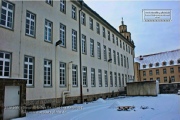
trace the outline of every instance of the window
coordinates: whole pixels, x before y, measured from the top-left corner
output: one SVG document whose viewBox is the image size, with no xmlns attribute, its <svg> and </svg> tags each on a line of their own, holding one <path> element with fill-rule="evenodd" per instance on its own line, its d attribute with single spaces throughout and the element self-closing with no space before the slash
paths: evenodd
<svg viewBox="0 0 180 120">
<path fill-rule="evenodd" d="M 112 39 L 113 43 L 115 43 L 114 34 L 112 34 Z"/>
<path fill-rule="evenodd" d="M 122 43 L 120 39 L 120 48 L 122 48 Z"/>
<path fill-rule="evenodd" d="M 170 73 L 174 73 L 174 68 L 170 68 Z"/>
<path fill-rule="evenodd" d="M 127 68 L 129 68 L 129 61 L 127 56 Z"/>
<path fill-rule="evenodd" d="M 99 42 L 97 42 L 97 51 L 98 59 L 101 59 L 101 47 Z"/>
<path fill-rule="evenodd" d="M 90 56 L 94 57 L 94 40 L 92 39 L 90 39 Z"/>
<path fill-rule="evenodd" d="M 171 82 L 175 82 L 175 77 L 173 76 L 171 76 Z"/>
<path fill-rule="evenodd" d="M 118 64 L 120 67 L 120 59 L 119 52 L 117 52 L 117 54 Z"/>
<path fill-rule="evenodd" d="M 81 24 L 86 25 L 86 17 L 85 13 L 81 12 Z"/>
<path fill-rule="evenodd" d="M 78 76 L 77 69 L 78 71 L 77 65 L 74 65 L 73 63 L 72 68 L 72 86 L 78 86 Z"/>
<path fill-rule="evenodd" d="M 180 64 L 180 59 L 179 60 L 178 58 L 177 63 Z"/>
<path fill-rule="evenodd" d="M 117 74 L 118 73 L 114 72 L 115 83 L 115 87 L 117 87 Z"/>
<path fill-rule="evenodd" d="M 123 41 L 123 50 L 125 50 L 125 45 Z"/>
<path fill-rule="evenodd" d="M 91 68 L 91 86 L 94 87 L 95 87 L 95 69 L 93 68 Z"/>
<path fill-rule="evenodd" d="M 73 30 L 72 31 L 72 49 L 73 51 L 77 51 L 77 31 Z"/>
<path fill-rule="evenodd" d="M 160 77 L 157 77 L 156 81 L 157 80 L 159 83 L 160 81 Z"/>
<path fill-rule="evenodd" d="M 110 87 L 113 87 L 113 75 L 111 71 L 110 74 Z"/>
<path fill-rule="evenodd" d="M 114 62 L 115 65 L 116 63 L 116 52 L 113 50 Z"/>
<path fill-rule="evenodd" d="M 92 31 L 93 29 L 93 19 L 91 18 L 89 18 L 89 26 Z"/>
<path fill-rule="evenodd" d="M 83 76 L 83 86 L 87 86 L 87 67 L 83 66 L 83 72 L 82 70 Z"/>
<path fill-rule="evenodd" d="M 146 65 L 143 65 L 143 68 L 146 68 Z"/>
<path fill-rule="evenodd" d="M 108 80 L 107 71 L 105 69 L 104 73 L 105 85 L 105 87 L 108 87 Z"/>
<path fill-rule="evenodd" d="M 98 73 L 99 85 L 99 87 L 102 87 L 102 72 L 99 68 Z"/>
<path fill-rule="evenodd" d="M 51 78 L 52 74 L 51 68 L 52 66 L 52 61 L 48 60 L 44 60 L 44 86 L 51 86 L 51 82 L 52 76 Z"/>
<path fill-rule="evenodd" d="M 122 74 L 122 85 L 125 86 L 124 81 L 124 74 Z"/>
<path fill-rule="evenodd" d="M 52 29 L 53 25 L 52 27 L 52 22 L 51 22 L 47 20 L 45 20 L 45 27 L 44 40 L 48 42 L 52 42 Z"/>
<path fill-rule="evenodd" d="M 170 62 L 170 65 L 173 65 L 174 63 L 174 61 L 172 59 Z"/>
<path fill-rule="evenodd" d="M 120 73 L 118 73 L 119 83 L 119 87 L 121 87 L 121 77 Z"/>
<path fill-rule="evenodd" d="M 126 57 L 124 55 L 124 66 L 126 69 Z"/>
<path fill-rule="evenodd" d="M 60 77 L 60 86 L 65 86 L 66 84 L 66 63 L 60 62 L 60 75 L 59 73 Z"/>
<path fill-rule="evenodd" d="M 150 62 L 149 67 L 152 67 L 154 65 L 151 63 Z"/>
<path fill-rule="evenodd" d="M 4 1 L 2 0 L 1 14 L 0 21 L 0 25 L 5 27 L 8 28 L 13 29 L 13 26 L 14 22 L 13 24 L 14 20 L 14 5 L 6 1 Z"/>
<path fill-rule="evenodd" d="M 118 47 L 118 37 L 116 37 L 116 44 Z"/>
<path fill-rule="evenodd" d="M 46 0 L 46 3 L 50 5 L 53 5 L 53 1 L 51 0 Z"/>
<path fill-rule="evenodd" d="M 167 77 L 164 77 L 164 82 L 167 82 Z"/>
<path fill-rule="evenodd" d="M 96 23 L 96 30 L 99 35 L 100 33 L 100 28 L 99 23 Z"/>
<path fill-rule="evenodd" d="M 166 64 L 166 62 L 165 62 L 162 63 L 164 67 Z"/>
<path fill-rule="evenodd" d="M 72 14 L 72 18 L 75 19 L 76 19 L 76 15 L 77 17 L 76 12 L 76 7 L 72 5 L 72 12 L 71 10 Z"/>
<path fill-rule="evenodd" d="M 84 35 L 82 35 L 82 53 L 85 54 L 86 54 L 86 36 Z"/>
<path fill-rule="evenodd" d="M 66 0 L 60 0 L 60 11 L 64 13 L 66 12 Z"/>
<path fill-rule="evenodd" d="M 28 11 L 26 13 L 26 35 L 33 36 L 34 38 L 35 34 L 35 29 L 36 25 L 35 21 L 36 17 L 35 14 L 32 13 Z"/>
<path fill-rule="evenodd" d="M 160 66 L 159 65 L 159 63 L 156 63 L 156 67 Z"/>
<path fill-rule="evenodd" d="M 65 47 L 66 43 L 66 26 L 62 24 L 60 24 L 60 36 L 61 44 L 60 45 L 64 47 Z"/>
<path fill-rule="evenodd" d="M 111 48 L 109 48 L 109 59 L 112 59 L 111 52 Z"/>
<path fill-rule="evenodd" d="M 143 76 L 146 76 L 146 71 L 143 71 Z"/>
<path fill-rule="evenodd" d="M 106 28 L 102 27 L 103 31 L 103 35 L 104 39 L 106 35 L 105 33 L 105 29 Z"/>
<path fill-rule="evenodd" d="M 126 45 L 126 53 L 127 51 L 127 43 Z"/>
<path fill-rule="evenodd" d="M 166 74 L 167 73 L 165 68 L 164 70 L 163 68 L 163 74 Z"/>
<path fill-rule="evenodd" d="M 106 46 L 104 44 L 104 61 L 107 61 L 107 57 Z"/>
<path fill-rule="evenodd" d="M 32 57 L 25 56 L 24 61 L 24 78 L 27 78 L 27 84 L 25 85 L 29 86 L 33 86 L 34 82 L 34 58 Z"/>
<path fill-rule="evenodd" d="M 127 84 L 127 75 L 125 75 L 125 80 Z"/>
<path fill-rule="evenodd" d="M 121 53 L 121 66 L 123 66 L 123 55 Z"/>
<path fill-rule="evenodd" d="M 180 67 L 178 67 L 178 72 L 180 72 Z"/>
<path fill-rule="evenodd" d="M 10 67 L 11 57 L 10 53 L 2 52 L 0 52 L 0 77 L 10 77 Z"/>
<path fill-rule="evenodd" d="M 108 40 L 110 40 L 110 31 L 108 31 Z"/>
<path fill-rule="evenodd" d="M 156 75 L 159 75 L 159 69 L 156 69 Z"/>
<path fill-rule="evenodd" d="M 149 70 L 149 75 L 152 76 L 153 75 L 152 70 Z"/>
<path fill-rule="evenodd" d="M 152 79 L 154 78 L 150 78 L 150 81 L 154 80 Z"/>
</svg>

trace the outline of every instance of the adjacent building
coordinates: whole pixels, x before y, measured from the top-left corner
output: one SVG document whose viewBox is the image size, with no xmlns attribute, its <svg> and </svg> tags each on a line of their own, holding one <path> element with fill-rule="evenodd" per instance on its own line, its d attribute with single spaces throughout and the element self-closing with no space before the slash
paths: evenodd
<svg viewBox="0 0 180 120">
<path fill-rule="evenodd" d="M 122 21 L 122 25 L 119 26 L 119 32 L 114 28 L 110 24 L 84 3 L 74 0 L 67 1 L 63 0 L 55 1 L 51 0 L 39 1 L 18 1 L 0 0 L 0 57 L 0 78 L 27 78 L 26 91 L 26 105 L 29 106 L 35 105 L 50 106 L 78 103 L 85 101 L 90 101 L 102 97 L 109 97 L 112 95 L 117 95 L 119 91 L 123 91 L 127 81 L 134 78 L 134 50 L 135 46 L 131 38 L 131 33 L 127 31 L 127 27 Z"/>
<path fill-rule="evenodd" d="M 176 49 L 178 50 L 175 50 L 163 52 L 153 54 L 145 55 L 140 56 L 135 58 L 135 68 L 134 66 L 135 72 L 135 80 L 138 81 L 144 81 L 157 80 L 161 83 L 171 83 L 180 82 L 180 49 Z"/>
</svg>

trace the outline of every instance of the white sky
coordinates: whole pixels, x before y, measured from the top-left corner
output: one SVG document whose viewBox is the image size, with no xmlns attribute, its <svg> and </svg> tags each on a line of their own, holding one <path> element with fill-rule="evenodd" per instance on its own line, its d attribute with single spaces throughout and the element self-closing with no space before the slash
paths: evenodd
<svg viewBox="0 0 180 120">
<path fill-rule="evenodd" d="M 136 47 L 135 50 L 135 56 L 137 56 L 156 53 L 159 52 L 168 51 L 178 49 L 180 49 L 180 1 L 165 1 L 161 0 L 157 1 L 140 1 L 130 0 L 126 1 L 118 0 L 84 0 L 84 1 L 89 7 L 95 11 L 108 22 L 115 28 L 119 31 L 119 25 L 121 25 L 122 16 L 124 21 L 124 22 L 127 26 L 128 31 L 131 32 L 131 36 L 134 42 Z M 171 9 L 172 11 L 172 21 L 170 22 L 143 22 L 142 17 L 142 10 L 144 9 Z"/>
</svg>

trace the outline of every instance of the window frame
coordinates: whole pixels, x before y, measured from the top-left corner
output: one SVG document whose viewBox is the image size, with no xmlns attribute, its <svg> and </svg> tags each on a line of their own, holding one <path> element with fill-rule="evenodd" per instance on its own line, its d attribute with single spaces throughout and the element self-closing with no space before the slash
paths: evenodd
<svg viewBox="0 0 180 120">
<path fill-rule="evenodd" d="M 86 26 L 86 14 L 83 12 L 81 12 L 81 24 L 85 26 Z"/>
<path fill-rule="evenodd" d="M 104 77 L 105 83 L 105 87 L 108 87 L 108 75 L 107 70 L 104 70 Z"/>
<path fill-rule="evenodd" d="M 60 0 L 60 11 L 65 14 L 66 14 L 66 0 Z"/>
<path fill-rule="evenodd" d="M 5 24 L 4 26 L 1 22 L 2 19 L 0 19 L 0 26 L 8 29 L 13 30 L 14 29 L 14 25 L 15 11 L 15 4 L 12 3 L 8 1 L 2 0 L 1 4 L 0 5 L 1 9 L 0 7 L 1 10 L 0 11 L 1 15 L 0 13 L 1 17 L 0 18 L 2 18 L 2 9 L 6 11 L 6 13 L 5 18 L 6 16 L 5 20 Z M 12 17 L 11 15 L 12 20 L 11 23 L 12 21 L 11 25 L 12 24 L 10 28 L 8 25 L 8 19 L 9 15 L 8 17 L 9 14 L 7 13 L 11 12 Z M 5 8 L 2 4 L 2 2 L 5 2 L 7 5 Z M 13 10 L 9 9 L 9 5 L 12 5 L 13 8 L 11 9 Z"/>
<path fill-rule="evenodd" d="M 72 87 L 78 87 L 78 66 L 74 64 L 72 64 Z"/>
<path fill-rule="evenodd" d="M 60 46 L 65 48 L 66 46 L 66 26 L 64 24 L 60 23 L 59 32 L 59 38 L 61 41 L 61 42 Z"/>
<path fill-rule="evenodd" d="M 45 2 L 50 5 L 53 6 L 53 0 L 46 0 Z"/>
<path fill-rule="evenodd" d="M 82 46 L 81 50 L 82 54 L 85 54 L 86 56 L 87 52 L 86 47 L 87 49 L 86 44 L 86 37 L 83 33 L 82 35 L 81 38 L 82 36 L 81 43 L 81 48 Z"/>
<path fill-rule="evenodd" d="M 89 18 L 89 27 L 92 31 L 93 29 L 93 20 L 90 16 Z"/>
<path fill-rule="evenodd" d="M 87 83 L 88 82 L 87 79 L 87 67 L 85 66 L 83 66 L 82 71 L 83 83 L 83 87 L 87 87 L 88 86 Z"/>
<path fill-rule="evenodd" d="M 50 21 L 46 19 L 45 19 L 44 32 L 44 41 L 47 42 L 52 43 L 53 37 L 53 23 Z M 49 33 L 48 30 L 49 32 L 49 28 L 51 33 L 50 34 L 51 34 L 50 39 L 49 41 L 48 37 L 49 39 Z M 51 24 L 51 26 L 46 25 L 46 23 L 47 21 L 47 24 Z M 46 30 L 47 27 L 47 32 Z M 46 34 L 47 34 L 48 35 L 46 35 Z M 47 39 L 46 37 L 47 36 Z"/>
<path fill-rule="evenodd" d="M 59 85 L 60 87 L 65 87 L 66 86 L 66 63 L 62 62 L 59 63 Z M 62 71 L 62 74 L 61 74 L 61 71 Z M 63 76 L 61 77 L 61 75 Z M 61 78 L 63 78 L 61 79 Z M 62 84 L 61 84 L 62 83 Z"/>
<path fill-rule="evenodd" d="M 0 58 L 0 61 L 2 61 L 2 75 L 0 77 L 6 78 L 10 78 L 11 76 L 11 69 L 12 65 L 11 67 L 12 62 L 11 64 L 12 56 L 12 54 L 8 52 L 0 51 L 0 55 L 2 53 L 3 54 L 3 58 Z M 6 74 L 5 76 L 6 69 L 5 71 L 6 64 L 5 66 L 6 62 L 9 63 L 9 67 L 8 65 L 9 70 L 7 71 L 8 73 L 8 77 Z M 7 56 L 5 55 L 9 55 L 9 59 L 5 57 Z"/>
<path fill-rule="evenodd" d="M 72 4 L 71 11 L 71 18 L 75 20 L 77 19 L 77 8 L 73 5 Z"/>
<path fill-rule="evenodd" d="M 97 21 L 96 23 L 96 30 L 97 34 L 100 34 L 100 25 Z"/>
<path fill-rule="evenodd" d="M 96 86 L 95 75 L 95 68 L 91 68 L 91 87 L 95 87 Z"/>
<path fill-rule="evenodd" d="M 97 42 L 97 58 L 100 59 L 101 59 L 101 46 L 100 42 Z"/>
<path fill-rule="evenodd" d="M 105 45 L 103 45 L 104 58 L 104 61 L 107 61 L 107 50 Z"/>
<path fill-rule="evenodd" d="M 44 67 L 43 65 L 44 69 L 44 85 L 43 83 L 44 87 L 52 87 L 52 61 L 47 59 L 44 59 Z M 50 79 L 46 78 L 49 77 L 48 73 L 49 71 L 49 70 L 47 71 L 45 71 L 45 68 L 48 69 L 50 68 L 50 74 Z M 45 64 L 45 60 L 47 63 L 48 64 Z M 51 83 L 47 83 L 49 81 Z M 46 76 L 46 77 L 45 78 L 45 76 Z M 46 83 L 45 83 L 45 82 L 46 82 Z"/>
<path fill-rule="evenodd" d="M 72 51 L 78 52 L 77 51 L 77 31 L 73 29 L 72 30 Z"/>
<path fill-rule="evenodd" d="M 23 74 L 24 78 L 28 78 L 27 79 L 27 81 L 26 86 L 31 87 L 35 86 L 34 85 L 34 76 L 35 74 L 34 75 L 35 71 L 34 67 L 35 69 L 34 64 L 34 57 L 29 56 L 25 55 L 24 58 L 24 70 Z M 29 84 L 30 78 L 30 66 L 32 66 L 32 84 Z M 26 72 L 27 76 L 28 77 L 25 77 L 25 66 L 28 65 L 27 68 L 27 74 Z M 32 61 L 31 63 L 29 58 L 33 59 L 32 60 Z M 26 61 L 26 58 L 28 58 L 28 61 Z"/>
<path fill-rule="evenodd" d="M 98 75 L 99 87 L 102 87 L 102 70 L 100 69 L 98 69 Z"/>
<path fill-rule="evenodd" d="M 36 14 L 33 13 L 27 10 L 26 11 L 26 17 L 25 28 L 25 35 L 32 37 L 34 37 L 35 39 L 36 35 Z M 31 14 L 30 15 L 30 17 L 34 16 L 34 20 L 30 18 L 27 17 L 27 13 Z M 33 25 L 34 23 L 34 29 L 31 29 L 31 23 L 34 22 Z M 27 21 L 28 19 L 30 24 L 28 24 L 29 26 L 29 28 L 26 28 L 27 26 L 26 27 L 27 23 Z M 34 34 L 31 34 L 30 31 L 34 31 Z M 27 33 L 26 29 L 27 30 L 28 29 L 29 32 Z"/>
</svg>

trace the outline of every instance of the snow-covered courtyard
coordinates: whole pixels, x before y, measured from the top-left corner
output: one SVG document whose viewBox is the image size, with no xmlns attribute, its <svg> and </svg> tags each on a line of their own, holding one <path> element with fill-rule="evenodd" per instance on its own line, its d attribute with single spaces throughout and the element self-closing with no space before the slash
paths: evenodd
<svg viewBox="0 0 180 120">
<path fill-rule="evenodd" d="M 172 94 L 161 94 L 156 97 L 125 97 L 121 96 L 104 100 L 100 98 L 96 101 L 91 102 L 82 104 L 76 104 L 72 106 L 61 107 L 53 109 L 43 110 L 39 111 L 29 112 L 26 115 L 26 117 L 15 119 L 18 120 L 180 120 L 180 95 Z M 135 108 L 129 111 L 117 111 L 117 106 L 134 106 Z"/>
</svg>

